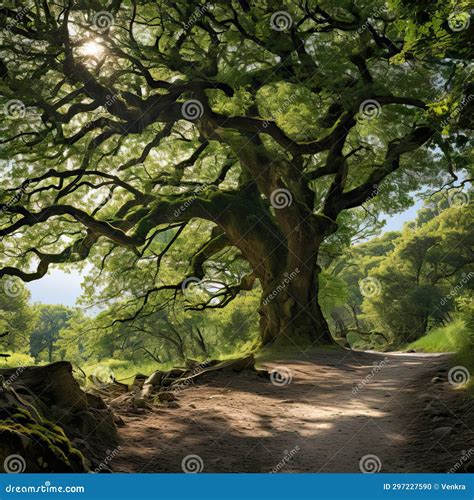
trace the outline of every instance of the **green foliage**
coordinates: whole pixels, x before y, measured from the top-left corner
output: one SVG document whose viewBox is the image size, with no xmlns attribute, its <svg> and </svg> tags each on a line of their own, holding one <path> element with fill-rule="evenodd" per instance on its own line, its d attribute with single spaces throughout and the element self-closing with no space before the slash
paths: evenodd
<svg viewBox="0 0 474 500">
<path fill-rule="evenodd" d="M 472 327 L 472 316 L 470 316 L 471 326 L 467 325 L 462 319 L 457 319 L 444 327 L 437 328 L 432 330 L 426 335 L 407 346 L 408 350 L 412 349 L 423 352 L 452 352 L 456 353 L 452 363 L 467 369 L 470 374 L 466 387 L 471 395 L 474 396 L 474 330 Z M 472 299 L 471 301 L 471 312 L 472 310 Z"/>
<path fill-rule="evenodd" d="M 472 343 L 474 332 L 467 327 L 461 319 L 457 319 L 443 327 L 434 328 L 417 340 L 407 345 L 406 350 L 413 349 L 420 352 L 431 352 L 435 353 L 450 352 L 454 352 L 458 353 L 463 351 L 468 344 Z"/>
<path fill-rule="evenodd" d="M 73 310 L 64 306 L 58 305 L 36 305 L 37 319 L 32 330 L 30 338 L 30 352 L 37 360 L 44 359 L 52 363 L 54 353 L 55 345 L 59 338 L 61 330 L 67 327 L 69 321 L 73 315 Z"/>
<path fill-rule="evenodd" d="M 346 302 L 348 296 L 348 292 L 346 282 L 341 277 L 333 275 L 323 271 L 320 275 L 319 282 L 320 289 L 319 290 L 319 299 L 324 315 L 329 316 L 331 310 L 335 308 L 343 306 Z"/>
<path fill-rule="evenodd" d="M 0 361 L 0 368 L 14 368 L 24 366 L 30 366 L 36 364 L 35 359 L 31 356 L 27 354 L 18 353 L 16 352 L 6 351 L 5 354 L 9 354 L 10 356 L 2 361 Z"/>
<path fill-rule="evenodd" d="M 113 375 L 116 380 L 126 384 L 131 384 L 133 381 L 133 377 L 137 374 L 151 375 L 154 371 L 171 369 L 177 365 L 176 363 L 159 363 L 145 359 L 133 361 L 120 359 L 107 359 L 100 362 L 92 363 L 86 363 L 78 366 L 85 372 L 87 379 L 86 384 L 92 384 L 89 377 L 101 373 L 113 374 Z"/>
<path fill-rule="evenodd" d="M 0 335 L 8 332 L 8 334 L 0 339 L 0 353 L 6 350 L 25 354 L 28 350 L 28 340 L 32 325 L 35 319 L 35 312 L 29 307 L 28 302 L 30 295 L 26 287 L 19 279 L 9 278 L 0 279 Z"/>
<path fill-rule="evenodd" d="M 349 250 L 334 264 L 334 268 L 348 285 L 347 307 L 338 313 L 347 323 L 349 329 L 356 330 L 348 337 L 359 347 L 366 342 L 357 332 L 365 331 L 373 341 L 375 332 L 382 332 L 394 347 L 417 339 L 430 329 L 444 324 L 455 315 L 468 317 L 474 283 L 474 274 L 472 254 L 474 243 L 471 222 L 473 215 L 473 203 L 447 203 L 446 197 L 436 196 L 418 214 L 416 221 L 407 223 L 401 233 L 389 233 Z M 463 196 L 469 201 L 469 192 Z"/>
<path fill-rule="evenodd" d="M 33 418 L 29 411 L 24 408 L 14 406 L 0 409 L 0 432 L 2 439 L 0 452 L 5 456 L 5 451 L 11 449 L 19 450 L 31 463 L 29 470 L 33 472 L 85 472 L 85 462 L 82 453 L 74 447 L 65 434 L 62 428 L 46 420 L 38 421 Z"/>
<path fill-rule="evenodd" d="M 128 322 L 114 322 L 119 314 L 123 315 L 127 305 L 120 301 L 95 317 L 87 317 L 78 310 L 61 331 L 55 349 L 58 354 L 82 367 L 101 365 L 112 359 L 121 360 L 117 368 L 122 373 L 154 366 L 170 366 L 174 363 L 184 363 L 185 359 L 225 358 L 239 352 L 247 351 L 255 347 L 258 336 L 258 316 L 256 312 L 259 300 L 257 292 L 249 292 L 238 297 L 226 307 L 212 310 L 204 317 L 199 311 L 174 310 L 161 308 L 156 304 L 156 313 Z M 123 362 L 126 366 L 123 371 L 120 364 Z"/>
<path fill-rule="evenodd" d="M 372 236 L 382 227 L 379 215 L 395 213 L 413 204 L 413 191 L 443 186 L 454 178 L 467 178 L 471 144 L 468 95 L 470 31 L 453 28 L 469 8 L 467 1 L 359 0 L 304 2 L 169 2 L 165 1 L 113 2 L 106 9 L 97 2 L 78 0 L 64 4 L 37 2 L 33 8 L 0 11 L 0 25 L 5 28 L 1 49 L 0 105 L 9 111 L 0 156 L 6 166 L 0 170 L 0 278 L 39 279 L 52 265 L 85 270 L 83 305 L 101 308 L 96 319 L 75 311 L 39 308 L 40 319 L 31 337 L 31 352 L 40 360 L 66 357 L 82 364 L 114 358 L 137 364 L 144 359 L 163 364 L 191 356 L 224 355 L 256 344 L 258 324 L 268 325 L 274 338 L 282 325 L 295 324 L 302 315 L 279 308 L 286 321 L 274 321 L 257 296 L 294 269 L 293 260 L 321 266 L 319 298 L 326 316 L 336 311 L 343 320 L 387 333 L 393 343 L 404 342 L 447 320 L 456 307 L 452 299 L 441 305 L 468 263 L 471 238 L 465 237 L 472 212 L 446 208 L 439 216 L 432 206 L 400 234 L 386 235 L 354 248 L 353 243 Z M 26 352 L 30 329 L 24 290 L 15 301 L 4 300 L 0 292 L 0 327 L 11 327 L 7 348 Z M 379 296 L 363 298 L 358 283 L 369 276 L 382 283 Z M 283 210 L 274 208 L 271 197 L 278 188 L 289 192 L 293 201 Z M 289 305 L 305 284 L 295 283 L 283 292 Z M 373 100 L 378 104 L 376 116 L 364 117 L 363 104 Z M 182 109 L 189 102 L 196 104 L 199 117 L 187 117 Z M 289 25 L 282 28 L 273 19 L 283 13 Z M 110 17 L 104 30 L 96 22 L 99 15 Z M 309 284 L 316 285 L 315 276 L 303 275 Z M 194 278 L 194 289 L 185 287 L 188 278 Z"/>
</svg>

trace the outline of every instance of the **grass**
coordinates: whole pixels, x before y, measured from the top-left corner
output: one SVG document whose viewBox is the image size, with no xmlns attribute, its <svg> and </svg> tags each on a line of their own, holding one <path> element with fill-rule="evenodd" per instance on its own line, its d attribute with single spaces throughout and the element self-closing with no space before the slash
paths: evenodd
<svg viewBox="0 0 474 500">
<path fill-rule="evenodd" d="M 23 366 L 31 366 L 36 364 L 34 358 L 26 354 L 14 353 L 6 351 L 6 352 L 2 351 L 2 354 L 10 354 L 11 357 L 0 360 L 0 368 L 15 368 Z"/>
<path fill-rule="evenodd" d="M 110 359 L 81 366 L 81 369 L 86 373 L 87 377 L 92 376 L 96 376 L 101 380 L 107 377 L 108 374 L 113 374 L 114 379 L 127 384 L 131 384 L 135 375 L 139 373 L 146 375 L 150 375 L 157 370 L 167 370 L 178 364 L 176 363 L 159 364 L 158 362 L 148 360 L 140 362 L 134 362 L 126 360 L 114 359 Z"/>
<path fill-rule="evenodd" d="M 111 374 L 118 381 L 127 384 L 131 384 L 135 375 L 139 373 L 150 376 L 149 375 L 158 370 L 166 371 L 178 367 L 184 367 L 184 363 L 177 361 L 166 363 L 158 363 L 150 360 L 134 362 L 126 360 L 111 359 L 85 365 L 81 365 L 81 369 L 86 373 L 87 379 L 86 385 L 91 385 L 90 376 L 96 377 L 101 381 L 106 381 Z M 223 355 L 216 357 L 216 359 L 223 360 L 241 357 L 249 353 L 239 353 L 231 355 Z M 198 361 L 204 361 L 204 359 L 198 359 Z"/>
<path fill-rule="evenodd" d="M 468 328 L 464 322 L 458 319 L 444 327 L 437 328 L 432 330 L 427 334 L 416 341 L 408 345 L 406 349 L 408 350 L 412 349 L 423 352 L 455 352 L 455 363 L 460 366 L 467 368 L 471 375 L 470 379 L 465 387 L 474 398 L 474 332 Z"/>
<path fill-rule="evenodd" d="M 286 343 L 277 343 L 269 345 L 256 352 L 255 356 L 258 363 L 271 362 L 281 360 L 287 360 L 293 358 L 304 360 L 305 354 L 309 354 L 315 352 L 323 350 L 340 350 L 341 348 L 338 344 L 322 345 L 314 345 L 309 342 L 302 344 L 301 347 L 297 346 L 292 342 Z"/>
<path fill-rule="evenodd" d="M 133 377 L 139 373 L 146 375 L 150 375 L 154 372 L 158 370 L 166 371 L 176 367 L 184 367 L 184 362 L 177 361 L 173 361 L 166 363 L 158 363 L 152 360 L 148 360 L 133 362 L 128 360 L 114 359 L 91 363 L 79 366 L 85 372 L 87 376 L 107 377 L 108 374 L 112 374 L 116 380 L 124 383 L 129 384 L 133 381 Z M 230 354 L 224 354 L 216 356 L 216 359 L 223 360 L 242 357 L 249 353 L 248 349 Z M 204 361 L 204 358 L 199 358 L 198 361 Z"/>
<path fill-rule="evenodd" d="M 152 360 L 133 361 L 121 359 L 106 359 L 104 360 L 77 364 L 72 362 L 74 370 L 74 375 L 82 385 L 89 385 L 92 383 L 88 377 L 92 376 L 96 377 L 100 380 L 106 381 L 111 375 L 117 380 L 124 383 L 129 384 L 133 381 L 134 376 L 139 373 L 146 375 L 150 375 L 157 370 L 169 370 L 175 367 L 184 366 L 184 362 L 177 361 L 173 361 L 166 363 L 159 363 Z M 40 364 L 46 364 L 46 362 L 36 363 L 33 357 L 23 354 L 4 352 L 11 355 L 10 357 L 0 361 L 0 368 L 14 368 L 22 366 L 32 366 Z M 251 341 L 241 345 L 239 349 L 231 353 L 221 353 L 211 357 L 222 360 L 237 358 L 247 355 L 253 350 L 254 346 Z M 205 361 L 202 356 L 198 361 Z"/>
<path fill-rule="evenodd" d="M 466 348 L 473 340 L 472 332 L 470 332 L 462 320 L 456 320 L 444 327 L 437 328 L 430 331 L 425 335 L 416 341 L 408 345 L 406 349 L 412 349 L 424 352 L 459 352 Z"/>
</svg>

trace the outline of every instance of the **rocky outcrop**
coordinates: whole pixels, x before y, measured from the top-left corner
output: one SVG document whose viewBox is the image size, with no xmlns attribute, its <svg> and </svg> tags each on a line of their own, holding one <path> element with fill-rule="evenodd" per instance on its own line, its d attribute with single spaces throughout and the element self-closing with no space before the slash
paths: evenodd
<svg viewBox="0 0 474 500">
<path fill-rule="evenodd" d="M 7 469 L 9 462 L 27 472 L 85 472 L 99 464 L 104 450 L 116 444 L 118 437 L 113 415 L 101 398 L 96 395 L 84 392 L 72 375 L 72 365 L 66 361 L 43 366 L 0 370 L 0 463 Z"/>
</svg>

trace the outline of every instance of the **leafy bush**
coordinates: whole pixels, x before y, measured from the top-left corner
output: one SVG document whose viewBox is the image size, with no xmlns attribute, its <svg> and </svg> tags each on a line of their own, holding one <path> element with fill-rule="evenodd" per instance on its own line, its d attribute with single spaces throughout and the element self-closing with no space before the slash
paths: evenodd
<svg viewBox="0 0 474 500">
<path fill-rule="evenodd" d="M 18 353 L 7 352 L 4 354 L 10 354 L 10 357 L 4 359 L 4 361 L 0 361 L 0 368 L 13 368 L 23 366 L 27 366 L 36 364 L 34 358 L 26 354 Z"/>
<path fill-rule="evenodd" d="M 418 351 L 429 352 L 456 352 L 454 363 L 467 368 L 471 376 L 467 386 L 470 393 L 474 396 L 474 331 L 462 319 L 458 319 L 443 327 L 434 329 L 424 336 L 407 346 L 407 349 L 414 349 Z"/>
</svg>

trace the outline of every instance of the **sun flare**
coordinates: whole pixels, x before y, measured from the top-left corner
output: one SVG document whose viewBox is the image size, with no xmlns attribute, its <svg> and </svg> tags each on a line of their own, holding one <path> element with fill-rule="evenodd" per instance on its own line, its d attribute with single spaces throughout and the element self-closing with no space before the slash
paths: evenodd
<svg viewBox="0 0 474 500">
<path fill-rule="evenodd" d="M 104 48 L 101 44 L 96 42 L 97 41 L 89 41 L 84 44 L 80 47 L 80 51 L 81 55 L 86 56 L 98 57 L 102 56 L 104 52 Z"/>
</svg>

